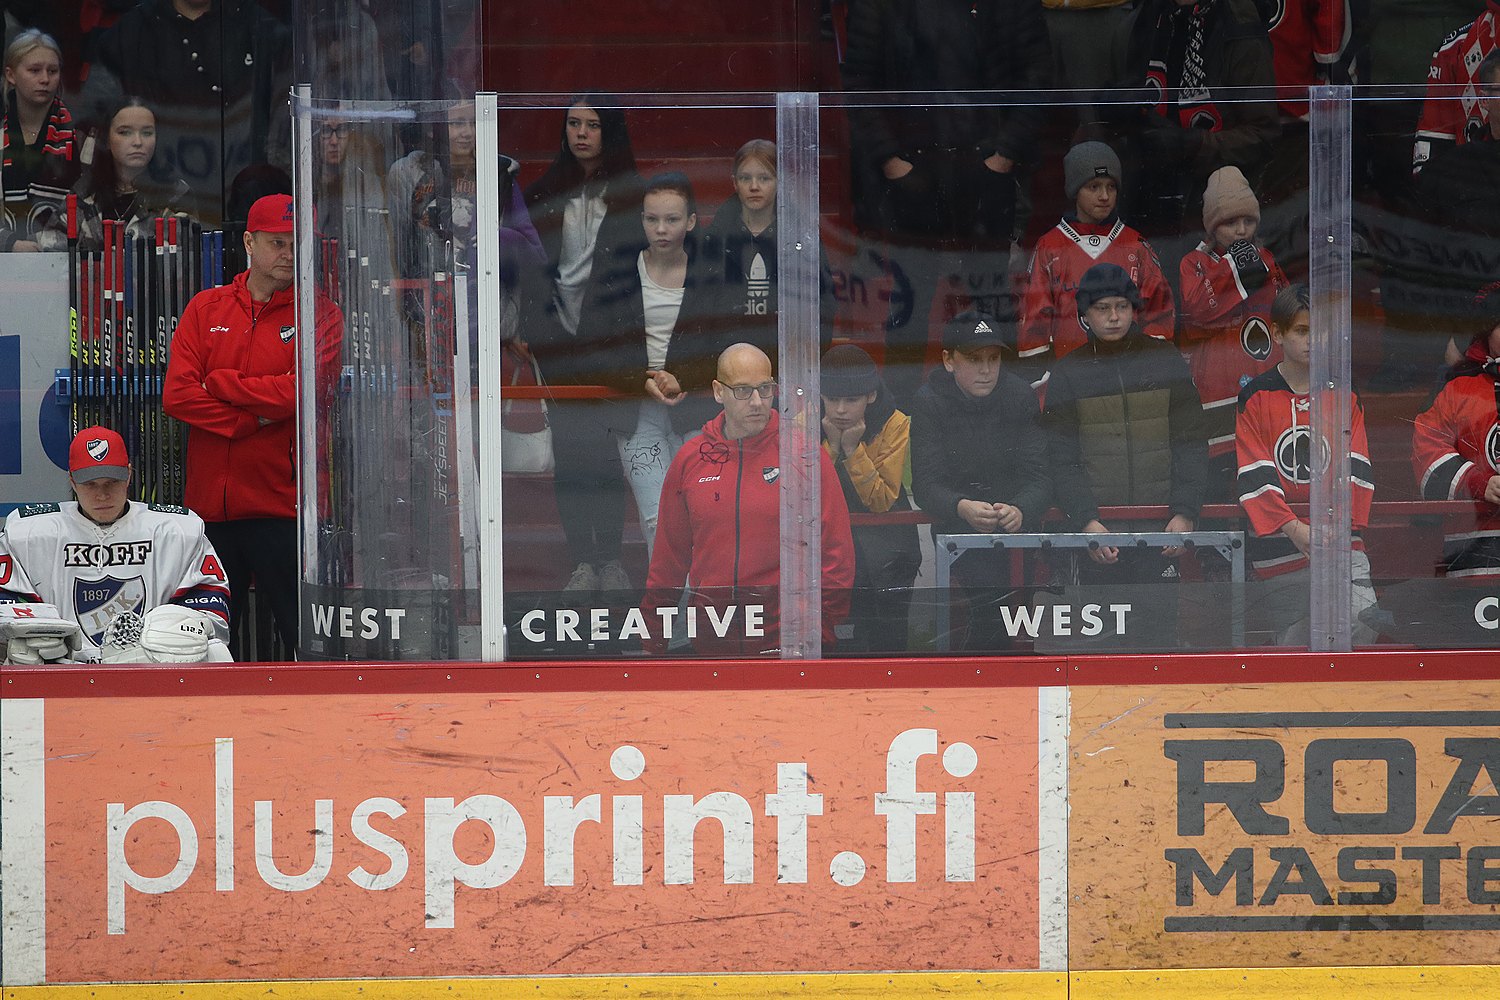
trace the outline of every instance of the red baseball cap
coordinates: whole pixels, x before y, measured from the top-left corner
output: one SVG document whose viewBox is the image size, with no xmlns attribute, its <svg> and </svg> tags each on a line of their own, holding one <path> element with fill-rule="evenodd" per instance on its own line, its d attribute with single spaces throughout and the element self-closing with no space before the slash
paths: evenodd
<svg viewBox="0 0 1500 1000">
<path fill-rule="evenodd" d="M 294 226 L 293 198 L 289 195 L 280 194 L 266 195 L 254 202 L 248 213 L 246 231 L 251 233 L 260 232 L 283 233 L 293 232 Z"/>
<path fill-rule="evenodd" d="M 129 462 L 123 438 L 114 431 L 98 425 L 81 430 L 70 444 L 69 459 L 70 475 L 74 482 L 81 483 L 103 479 L 126 480 L 129 476 Z"/>
</svg>

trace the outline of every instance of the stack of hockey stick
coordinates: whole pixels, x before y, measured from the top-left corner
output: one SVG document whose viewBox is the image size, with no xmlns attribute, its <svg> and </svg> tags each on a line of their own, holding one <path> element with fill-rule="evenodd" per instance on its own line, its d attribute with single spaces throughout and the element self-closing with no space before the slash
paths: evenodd
<svg viewBox="0 0 1500 1000">
<path fill-rule="evenodd" d="M 223 232 L 205 231 L 185 214 L 130 221 L 103 220 L 101 245 L 93 249 L 79 246 L 76 203 L 69 196 L 70 376 L 70 430 L 98 424 L 117 430 L 125 439 L 135 470 L 132 497 L 149 502 L 181 504 L 185 484 L 184 467 L 185 427 L 162 412 L 162 388 L 168 354 L 178 321 L 190 298 L 203 288 L 222 284 Z"/>
</svg>

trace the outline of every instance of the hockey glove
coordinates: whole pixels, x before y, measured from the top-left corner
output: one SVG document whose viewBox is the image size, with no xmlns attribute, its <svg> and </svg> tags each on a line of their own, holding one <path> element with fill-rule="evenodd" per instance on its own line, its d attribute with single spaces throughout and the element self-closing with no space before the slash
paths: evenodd
<svg viewBox="0 0 1500 1000">
<path fill-rule="evenodd" d="M 131 613 L 119 614 L 106 630 L 102 660 L 106 663 L 170 663 L 227 662 L 231 660 L 226 647 L 216 636 L 216 625 L 207 614 L 187 609 L 178 605 L 166 604 L 149 610 L 144 617 Z"/>
<path fill-rule="evenodd" d="M 82 643 L 82 633 L 78 623 L 61 618 L 56 606 L 46 604 L 0 604 L 0 646 L 4 647 L 6 663 L 35 666 L 56 662 L 72 662 Z"/>
<path fill-rule="evenodd" d="M 1241 283 L 1247 292 L 1253 292 L 1263 287 L 1269 278 L 1269 270 L 1258 250 L 1249 240 L 1242 239 L 1231 244 L 1227 249 L 1227 253 Z"/>
</svg>

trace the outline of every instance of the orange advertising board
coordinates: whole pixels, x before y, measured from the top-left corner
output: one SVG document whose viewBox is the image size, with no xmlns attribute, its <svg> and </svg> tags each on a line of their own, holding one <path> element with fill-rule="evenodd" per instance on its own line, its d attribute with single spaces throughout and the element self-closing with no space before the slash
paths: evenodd
<svg viewBox="0 0 1500 1000">
<path fill-rule="evenodd" d="M 1500 682 L 1463 682 L 1072 688 L 1069 764 L 1070 967 L 1074 969 L 1157 969 L 1302 966 L 1490 964 L 1500 949 Z"/>
<path fill-rule="evenodd" d="M 994 689 L 372 695 L 6 700 L 7 919 L 8 959 L 36 969 L 28 980 L 12 967 L 6 983 L 939 969 L 1032 970 L 1061 964 L 1061 916 L 1048 928 L 1037 849 L 1043 785 L 1061 803 L 1061 779 L 1043 772 L 1046 688 Z"/>
</svg>

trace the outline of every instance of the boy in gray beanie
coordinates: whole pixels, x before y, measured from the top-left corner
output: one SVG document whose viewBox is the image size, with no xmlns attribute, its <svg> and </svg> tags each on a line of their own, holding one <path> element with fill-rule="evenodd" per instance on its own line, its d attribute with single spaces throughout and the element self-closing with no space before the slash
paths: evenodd
<svg viewBox="0 0 1500 1000">
<path fill-rule="evenodd" d="M 1064 160 L 1065 192 L 1076 208 L 1039 239 L 1030 263 L 1018 337 L 1018 352 L 1031 382 L 1039 382 L 1053 362 L 1085 343 L 1087 338 L 1078 322 L 1075 295 L 1083 274 L 1098 263 L 1112 263 L 1123 269 L 1139 290 L 1142 300 L 1139 321 L 1145 334 L 1169 342 L 1174 337 L 1175 313 L 1172 293 L 1152 247 L 1120 219 L 1117 206 L 1121 177 L 1120 159 L 1107 144 L 1092 140 L 1072 146 Z"/>
</svg>

